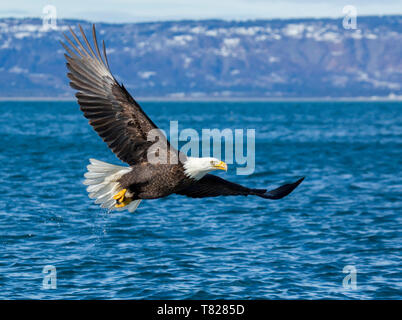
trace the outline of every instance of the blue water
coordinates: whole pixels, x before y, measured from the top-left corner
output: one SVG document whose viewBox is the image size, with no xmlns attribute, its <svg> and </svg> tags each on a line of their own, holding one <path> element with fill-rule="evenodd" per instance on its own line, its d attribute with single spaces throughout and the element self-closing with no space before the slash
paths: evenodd
<svg viewBox="0 0 402 320">
<path fill-rule="evenodd" d="M 254 187 L 271 187 L 304 175 L 307 179 L 288 197 L 278 201 L 271 201 L 253 197 L 194 199 L 177 196 L 142 202 L 136 213 L 121 212 L 110 214 L 102 210 L 89 199 L 82 183 L 88 158 L 92 157 L 114 163 L 120 163 L 91 129 L 74 102 L 0 102 L 0 299 L 215 299 L 219 298 L 242 299 L 402 299 L 402 174 L 402 103 L 307 103 L 165 103 L 143 103 L 144 108 L 153 120 L 163 128 L 167 128 L 170 120 L 179 120 L 180 129 L 191 127 L 199 131 L 203 128 L 256 128 L 256 172 L 251 176 L 237 176 L 233 167 L 223 177 Z M 57 289 L 43 289 L 42 284 L 44 265 L 54 265 L 57 270 Z M 357 289 L 345 289 L 341 283 L 346 275 L 342 271 L 349 264 L 357 269 Z"/>
</svg>

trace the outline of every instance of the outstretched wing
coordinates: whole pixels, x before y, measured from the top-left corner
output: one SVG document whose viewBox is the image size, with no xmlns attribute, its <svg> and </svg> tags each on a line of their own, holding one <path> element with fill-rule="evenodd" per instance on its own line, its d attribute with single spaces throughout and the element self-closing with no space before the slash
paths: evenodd
<svg viewBox="0 0 402 320">
<path fill-rule="evenodd" d="M 103 57 L 100 52 L 96 37 L 95 25 L 92 30 L 93 36 L 94 50 L 91 46 L 81 26 L 79 26 L 85 44 L 84 46 L 70 27 L 70 31 L 74 40 L 72 40 L 65 35 L 67 42 L 71 45 L 72 49 L 62 42 L 62 44 L 66 51 L 67 66 L 70 72 L 66 75 L 71 79 L 70 86 L 77 90 L 76 97 L 85 117 L 108 146 L 121 160 L 131 165 L 146 161 L 147 151 L 153 142 L 146 140 L 149 131 L 158 127 L 150 120 L 139 105 L 132 97 L 123 86 L 118 83 L 110 71 L 106 53 L 105 45 L 103 41 Z M 159 146 L 166 146 L 168 157 L 170 148 L 169 143 L 163 135 L 159 135 L 164 141 Z"/>
<path fill-rule="evenodd" d="M 252 195 L 256 195 L 263 198 L 275 200 L 283 198 L 292 192 L 304 179 L 304 177 L 291 184 L 285 184 L 268 192 L 266 189 L 251 189 L 243 186 L 223 179 L 217 176 L 211 174 L 207 174 L 201 179 L 190 186 L 176 193 L 182 195 L 194 198 L 198 198 L 222 196 L 230 196 L 241 195 L 245 196 Z"/>
</svg>

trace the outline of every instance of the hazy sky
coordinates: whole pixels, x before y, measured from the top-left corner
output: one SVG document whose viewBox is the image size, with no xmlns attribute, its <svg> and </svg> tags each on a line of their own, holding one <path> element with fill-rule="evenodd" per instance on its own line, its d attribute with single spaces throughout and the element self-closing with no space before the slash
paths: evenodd
<svg viewBox="0 0 402 320">
<path fill-rule="evenodd" d="M 265 18 L 312 17 L 338 17 L 343 15 L 342 10 L 345 5 L 355 5 L 358 15 L 402 14 L 402 0 L 347 0 L 343 1 L 339 0 L 282 0 L 174 0 L 54 0 L 1 0 L 0 7 L 0 17 L 10 17 L 41 16 L 44 5 L 53 4 L 56 8 L 58 18 L 70 18 L 85 19 L 94 21 L 117 22 L 127 22 L 184 19 L 202 19 L 211 18 L 234 19 Z"/>
</svg>

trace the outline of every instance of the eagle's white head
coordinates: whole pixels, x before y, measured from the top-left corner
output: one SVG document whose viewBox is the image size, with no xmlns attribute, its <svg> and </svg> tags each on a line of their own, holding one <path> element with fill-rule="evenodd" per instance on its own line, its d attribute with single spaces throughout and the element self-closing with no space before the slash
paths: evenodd
<svg viewBox="0 0 402 320">
<path fill-rule="evenodd" d="M 224 162 L 218 159 L 210 157 L 204 157 L 200 158 L 192 157 L 188 157 L 186 161 L 183 164 L 184 170 L 186 175 L 191 178 L 198 180 L 205 176 L 208 173 L 214 170 L 223 170 L 227 171 L 227 164 Z"/>
</svg>

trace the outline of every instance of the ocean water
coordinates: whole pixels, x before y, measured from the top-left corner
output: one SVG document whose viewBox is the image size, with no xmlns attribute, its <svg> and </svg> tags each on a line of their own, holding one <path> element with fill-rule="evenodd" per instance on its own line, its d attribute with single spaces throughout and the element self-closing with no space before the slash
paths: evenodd
<svg viewBox="0 0 402 320">
<path fill-rule="evenodd" d="M 386 102 L 299 102 L 222 102 L 142 103 L 145 110 L 160 127 L 167 129 L 170 120 L 179 120 L 179 129 L 193 128 L 200 132 L 202 128 L 256 128 L 256 170 L 251 176 L 238 176 L 232 166 L 222 177 L 254 187 L 272 187 L 305 175 L 305 181 L 289 196 L 277 202 L 253 197 L 223 197 L 204 199 L 193 199 L 177 196 L 142 202 L 136 213 L 120 212 L 111 214 L 101 209 L 88 198 L 82 181 L 89 157 L 119 164 L 118 160 L 90 127 L 74 102 L 0 102 L 0 299 L 335 299 L 402 299 L 402 104 Z M 57 289 L 47 289 L 43 285 L 43 267 L 53 265 L 57 272 Z M 356 288 L 343 287 L 345 265 L 356 268 Z"/>
</svg>

